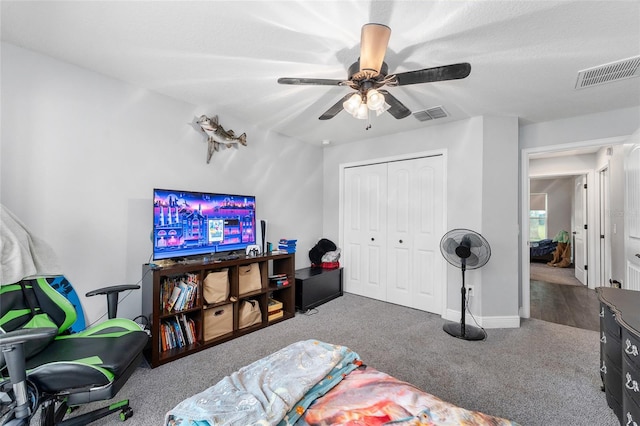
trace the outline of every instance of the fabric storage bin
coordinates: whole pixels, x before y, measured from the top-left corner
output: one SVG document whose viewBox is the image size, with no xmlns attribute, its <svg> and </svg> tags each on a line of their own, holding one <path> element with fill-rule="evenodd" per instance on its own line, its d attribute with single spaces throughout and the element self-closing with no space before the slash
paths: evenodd
<svg viewBox="0 0 640 426">
<path fill-rule="evenodd" d="M 240 295 L 251 292 L 256 291 L 261 289 L 262 285 L 259 263 L 253 263 L 246 265 L 239 265 L 239 293 Z"/>
<path fill-rule="evenodd" d="M 203 283 L 203 295 L 204 299 L 207 304 L 213 304 L 223 302 L 227 300 L 229 296 L 229 279 L 228 268 L 225 268 L 218 271 L 211 271 L 206 276 Z"/>
<path fill-rule="evenodd" d="M 239 310 L 239 328 L 243 328 L 248 327 L 252 325 L 261 323 L 262 319 L 262 315 L 260 305 L 257 300 L 245 300 L 241 302 Z"/>
<path fill-rule="evenodd" d="M 206 341 L 233 331 L 233 303 L 223 305 L 213 308 L 204 310 L 204 340 Z"/>
</svg>

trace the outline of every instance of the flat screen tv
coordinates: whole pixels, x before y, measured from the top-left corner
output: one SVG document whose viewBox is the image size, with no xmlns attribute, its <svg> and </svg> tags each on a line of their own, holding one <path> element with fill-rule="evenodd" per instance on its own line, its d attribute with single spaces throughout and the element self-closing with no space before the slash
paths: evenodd
<svg viewBox="0 0 640 426">
<path fill-rule="evenodd" d="M 256 244 L 256 213 L 255 196 L 171 190 L 163 189 L 154 189 L 153 202 L 153 259 L 155 260 L 212 254 L 223 252 L 244 251 L 248 245 Z"/>
</svg>

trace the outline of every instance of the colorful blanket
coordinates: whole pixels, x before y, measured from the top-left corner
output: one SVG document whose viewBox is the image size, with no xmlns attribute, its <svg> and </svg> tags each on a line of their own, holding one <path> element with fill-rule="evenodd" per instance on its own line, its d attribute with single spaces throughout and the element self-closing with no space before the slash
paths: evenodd
<svg viewBox="0 0 640 426">
<path fill-rule="evenodd" d="M 276 425 L 281 426 L 374 425 L 405 426 L 416 425 L 518 426 L 511 421 L 458 407 L 377 370 L 362 365 L 357 354 L 345 347 L 309 340 L 295 343 L 247 366 L 225 378 L 212 387 L 183 401 L 165 416 L 166 426 Z"/>
<path fill-rule="evenodd" d="M 380 425 L 407 426 L 428 425 L 451 426 L 516 426 L 513 422 L 478 412 L 467 410 L 444 401 L 409 384 L 369 367 L 354 370 L 329 393 L 319 399 L 306 411 L 304 416 L 297 422 L 296 426 L 342 425 L 361 425 L 376 426 Z"/>
<path fill-rule="evenodd" d="M 308 340 L 292 344 L 237 371 L 206 390 L 183 401 L 165 415 L 165 425 L 174 426 L 235 425 L 239 426 L 260 425 L 293 424 L 313 401 L 333 387 L 347 374 L 358 366 L 358 355 L 345 347 L 312 340 Z"/>
</svg>

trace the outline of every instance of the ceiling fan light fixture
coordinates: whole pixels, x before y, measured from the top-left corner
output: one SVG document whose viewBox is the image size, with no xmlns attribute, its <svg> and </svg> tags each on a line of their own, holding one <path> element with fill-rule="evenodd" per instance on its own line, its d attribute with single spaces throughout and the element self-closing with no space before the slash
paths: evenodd
<svg viewBox="0 0 640 426">
<path fill-rule="evenodd" d="M 379 75 L 389 41 L 391 30 L 388 26 L 382 24 L 372 23 L 362 26 L 361 37 L 360 71 L 369 74 L 373 77 Z"/>
<path fill-rule="evenodd" d="M 369 115 L 368 114 L 369 110 L 366 103 L 361 103 L 356 112 L 354 115 L 355 118 L 360 119 L 368 119 Z"/>
<path fill-rule="evenodd" d="M 367 93 L 367 105 L 369 109 L 375 111 L 384 105 L 385 101 L 384 95 L 375 89 L 370 89 Z"/>
<path fill-rule="evenodd" d="M 375 110 L 376 114 L 376 116 L 379 116 L 386 112 L 390 107 L 390 105 L 385 102 L 382 106 L 381 106 Z"/>
<path fill-rule="evenodd" d="M 359 108 L 362 104 L 362 98 L 360 94 L 358 93 L 354 93 L 348 100 L 343 103 L 343 108 L 350 114 L 354 116 L 357 114 Z"/>
</svg>

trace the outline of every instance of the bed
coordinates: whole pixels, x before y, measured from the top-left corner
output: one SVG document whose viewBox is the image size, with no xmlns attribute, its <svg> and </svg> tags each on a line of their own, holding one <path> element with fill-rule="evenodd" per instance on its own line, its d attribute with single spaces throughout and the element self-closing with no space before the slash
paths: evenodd
<svg viewBox="0 0 640 426">
<path fill-rule="evenodd" d="M 307 340 L 294 343 L 249 365 L 244 367 L 202 392 L 184 400 L 165 415 L 165 426 L 262 425 L 296 426 L 315 425 L 389 425 L 400 426 L 419 425 L 518 426 L 514 422 L 456 406 L 362 363 L 358 354 L 343 346 L 329 344 L 315 340 Z"/>
<path fill-rule="evenodd" d="M 532 242 L 530 244 L 530 261 L 545 262 L 545 263 L 551 261 L 553 258 L 553 254 L 556 249 L 558 242 L 551 239 L 543 239 L 543 240 Z"/>
</svg>

